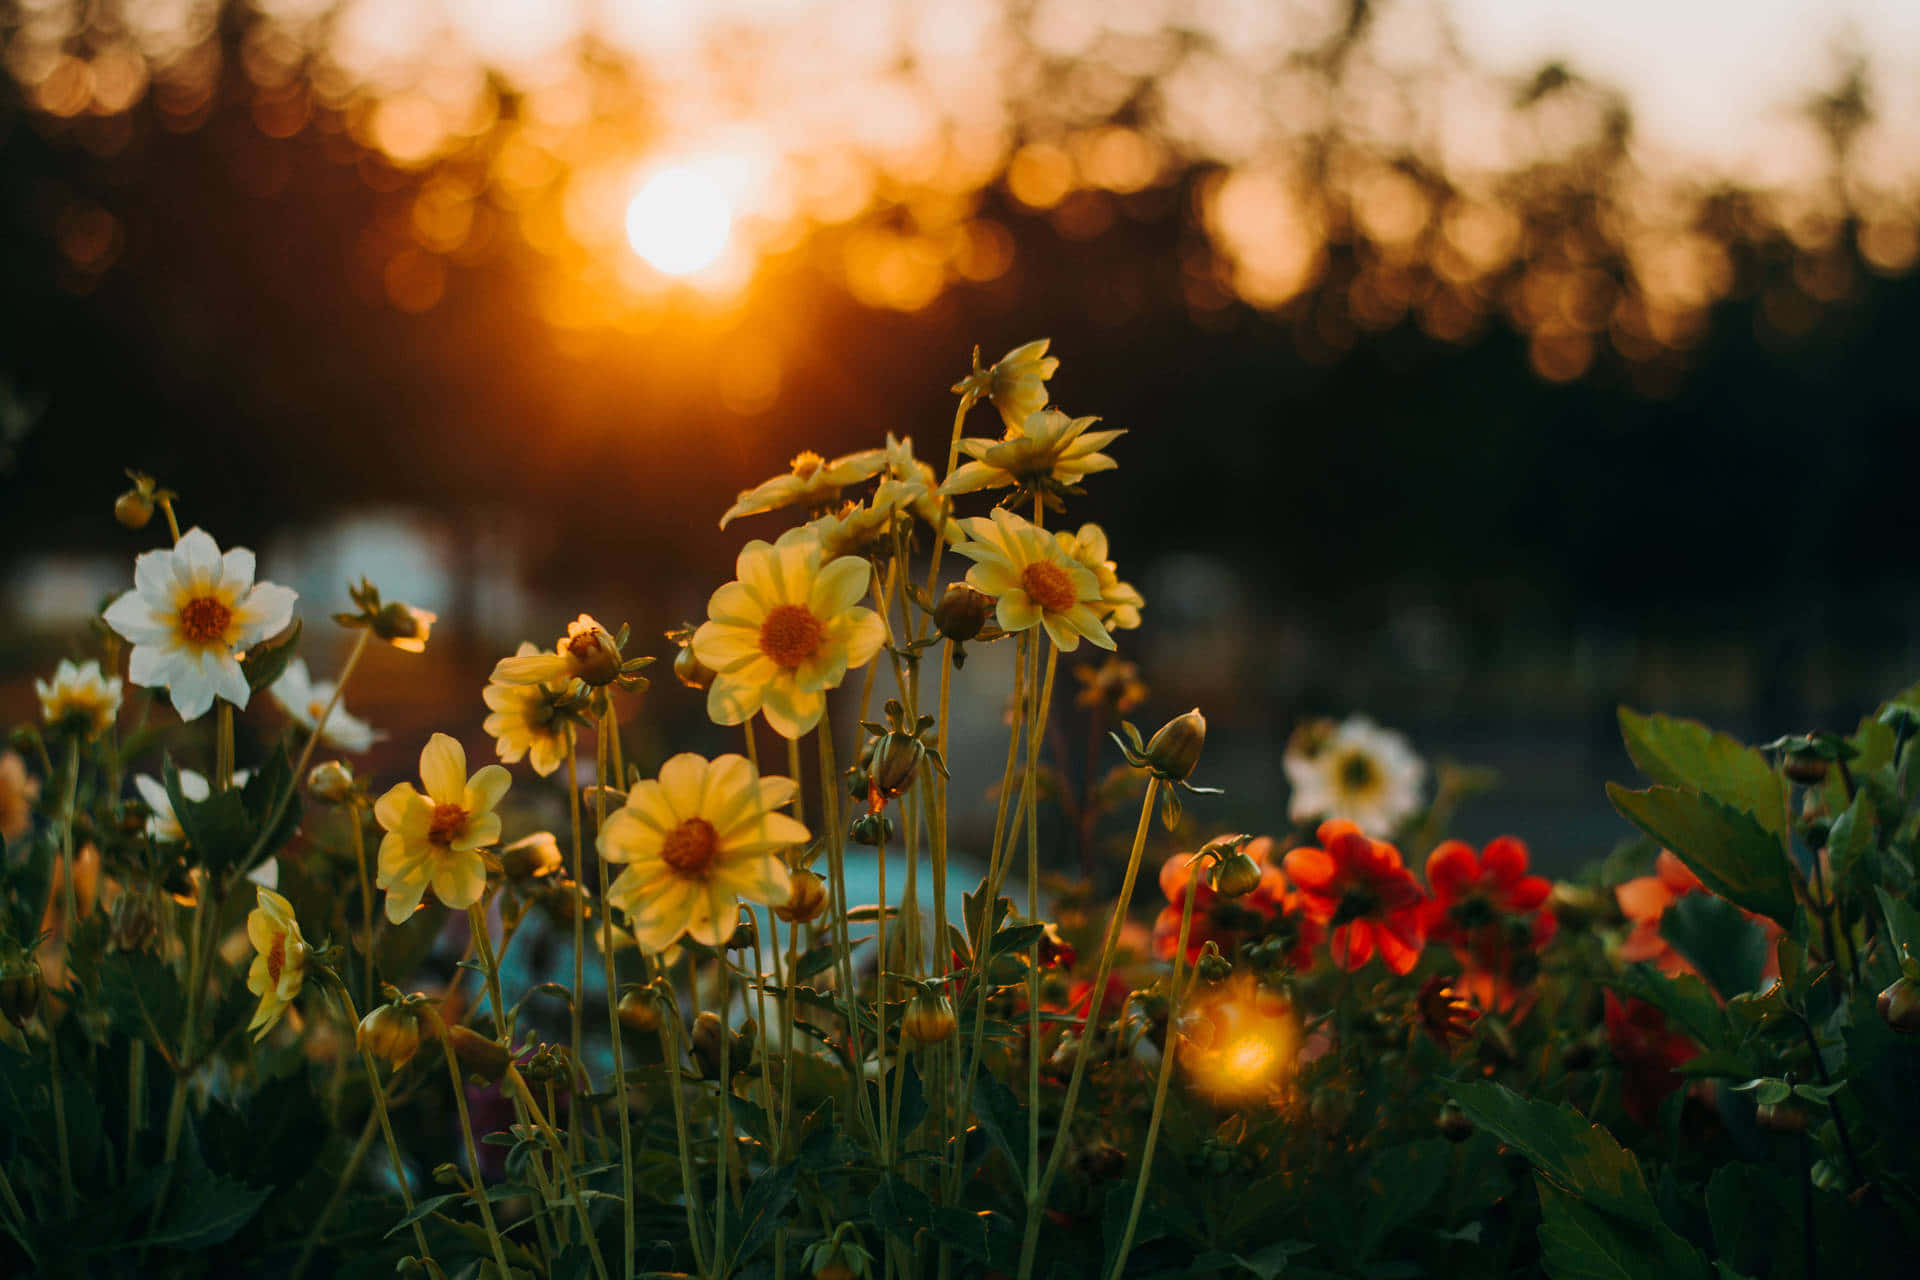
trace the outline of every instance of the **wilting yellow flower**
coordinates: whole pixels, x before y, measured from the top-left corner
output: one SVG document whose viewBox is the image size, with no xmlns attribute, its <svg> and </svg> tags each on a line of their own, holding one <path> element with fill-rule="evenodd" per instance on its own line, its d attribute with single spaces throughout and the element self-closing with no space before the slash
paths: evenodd
<svg viewBox="0 0 1920 1280">
<path fill-rule="evenodd" d="M 567 695 L 572 678 L 563 672 L 540 683 L 508 682 L 500 680 L 497 666 L 494 680 L 483 690 L 483 699 L 492 712 L 483 723 L 484 731 L 495 738 L 497 755 L 502 762 L 511 764 L 530 757 L 531 766 L 539 776 L 550 776 L 565 760 L 567 751 L 566 718 L 556 709 L 556 702 Z M 543 654 L 531 643 L 522 643 L 515 659 L 504 660 L 502 664 L 520 659 L 553 659 L 555 655 Z"/>
<path fill-rule="evenodd" d="M 1050 408 L 1033 414 L 1021 426 L 1010 426 L 1003 439 L 967 438 L 961 441 L 961 450 L 974 460 L 959 466 L 939 489 L 942 494 L 953 495 L 991 488 L 1016 487 L 1024 490 L 1057 492 L 1071 489 L 1088 475 L 1116 468 L 1115 460 L 1100 450 L 1126 432 L 1122 429 L 1088 431 L 1098 417 L 1073 418 Z"/>
<path fill-rule="evenodd" d="M 818 539 L 801 531 L 774 544 L 751 541 L 736 558 L 737 579 L 716 590 L 709 602 L 709 620 L 697 629 L 691 644 L 699 661 L 717 674 L 708 691 L 708 714 L 717 724 L 742 724 L 758 710 L 781 736 L 798 738 L 817 724 L 825 707 L 825 692 L 840 685 L 849 669 L 871 661 L 886 638 L 880 615 L 857 604 L 868 589 L 871 571 L 865 560 L 843 556 L 824 563 Z"/>
<path fill-rule="evenodd" d="M 1040 339 L 1018 346 L 985 370 L 980 367 L 978 349 L 974 352 L 972 372 L 952 388 L 954 393 L 991 401 L 1001 414 L 1009 429 L 1016 429 L 1033 414 L 1045 408 L 1048 399 L 1045 383 L 1057 370 L 1060 360 L 1046 355 L 1051 339 Z"/>
<path fill-rule="evenodd" d="M 269 689 L 273 697 L 292 720 L 309 733 L 313 732 L 324 713 L 326 721 L 321 741 L 341 751 L 364 752 L 385 735 L 377 732 L 366 722 L 350 714 L 342 703 L 334 703 L 331 713 L 327 713 L 328 704 L 334 700 L 337 686 L 331 681 L 312 681 L 305 659 L 295 658 L 290 661 L 283 674 Z"/>
<path fill-rule="evenodd" d="M 426 795 L 404 781 L 386 792 L 375 805 L 375 817 L 386 832 L 378 852 L 378 884 L 387 893 L 386 912 L 390 921 L 401 924 L 416 911 L 429 885 L 446 906 L 461 910 L 478 902 L 485 890 L 486 866 L 479 850 L 497 843 L 502 825 L 494 810 L 510 786 L 509 771 L 498 765 L 487 765 L 468 778 L 465 751 L 450 735 L 435 733 L 421 753 L 420 772 Z"/>
<path fill-rule="evenodd" d="M 45 724 L 71 727 L 91 738 L 112 725 L 121 704 L 122 682 L 118 677 L 106 678 L 96 660 L 77 665 L 64 659 L 58 663 L 51 682 L 34 681 Z"/>
<path fill-rule="evenodd" d="M 1136 588 L 1118 578 L 1116 565 L 1108 556 L 1108 540 L 1105 531 L 1098 524 L 1086 523 L 1076 533 L 1058 532 L 1056 538 L 1069 555 L 1094 573 L 1101 600 L 1093 608 L 1110 630 L 1130 630 L 1138 628 L 1141 624 L 1140 611 L 1145 603 L 1144 598 Z"/>
<path fill-rule="evenodd" d="M 657 780 L 642 781 L 631 790 L 624 806 L 609 817 L 598 839 L 599 852 L 609 861 L 627 864 L 606 892 L 608 902 L 628 915 L 636 941 L 648 952 L 660 952 L 684 935 L 708 946 L 719 946 L 734 930 L 739 900 L 775 905 L 786 902 L 789 891 L 788 870 L 779 853 L 810 839 L 809 829 L 790 816 L 775 811 L 791 803 L 799 788 L 790 778 L 760 776 L 744 757 L 730 753 L 711 760 L 685 752 L 664 762 Z"/>
<path fill-rule="evenodd" d="M 1058 539 L 1001 507 L 988 516 L 961 521 L 970 538 L 953 549 L 975 562 L 967 577 L 967 583 L 996 599 L 996 622 L 1009 634 L 1041 624 L 1061 651 L 1075 650 L 1083 637 L 1108 650 L 1116 646 L 1094 607 L 1102 601 L 1094 572 L 1072 557 Z"/>
<path fill-rule="evenodd" d="M 887 463 L 883 450 L 867 450 L 828 461 L 815 452 L 803 452 L 792 459 L 790 473 L 775 477 L 752 489 L 740 492 L 736 502 L 721 518 L 720 527 L 724 529 L 733 519 L 791 506 L 824 507 L 837 501 L 843 487 L 876 476 Z"/>
<path fill-rule="evenodd" d="M 258 906 L 247 917 L 247 935 L 256 952 L 248 977 L 248 989 L 261 1000 L 249 1027 L 258 1041 L 270 1031 L 301 991 L 310 950 L 301 933 L 290 902 L 269 888 L 258 887 Z"/>
<path fill-rule="evenodd" d="M 281 585 L 254 582 L 255 556 L 242 547 L 222 553 L 210 535 L 196 527 L 180 538 L 173 548 L 144 552 L 135 561 L 135 588 L 116 599 L 104 613 L 108 625 L 133 644 L 128 673 L 134 685 L 166 688 L 177 712 L 188 721 L 211 709 L 216 696 L 243 710 L 249 701 L 249 685 L 237 659 L 244 650 L 284 629 L 290 623 L 297 594 Z"/>
<path fill-rule="evenodd" d="M 590 615 L 582 613 L 569 625 L 567 635 L 558 641 L 553 652 L 543 653 L 524 644 L 515 656 L 502 659 L 497 663 L 491 677 L 494 683 L 533 685 L 568 679 L 579 679 L 596 686 L 608 684 L 620 671 L 620 654 L 611 637 Z"/>
</svg>

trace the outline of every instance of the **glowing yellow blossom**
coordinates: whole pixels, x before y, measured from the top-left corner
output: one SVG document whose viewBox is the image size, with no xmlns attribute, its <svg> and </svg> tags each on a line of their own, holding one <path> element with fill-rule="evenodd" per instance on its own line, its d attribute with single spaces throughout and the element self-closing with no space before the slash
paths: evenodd
<svg viewBox="0 0 1920 1280">
<path fill-rule="evenodd" d="M 90 738 L 112 726 L 121 704 L 122 682 L 118 677 L 106 678 L 96 660 L 77 665 L 67 660 L 60 660 L 51 682 L 34 681 L 45 724 L 72 728 Z"/>
<path fill-rule="evenodd" d="M 1019 346 L 985 369 L 980 368 L 978 348 L 974 351 L 972 372 L 952 388 L 955 393 L 988 400 L 998 409 L 1010 430 L 1017 429 L 1033 414 L 1045 408 L 1048 399 L 1045 383 L 1057 370 L 1060 360 L 1046 355 L 1051 339 L 1038 339 Z"/>
<path fill-rule="evenodd" d="M 551 653 L 543 653 L 526 645 L 514 656 L 502 659 L 495 666 L 491 679 L 494 683 L 535 685 L 568 679 L 579 679 L 596 686 L 608 684 L 619 675 L 621 663 L 619 650 L 611 636 L 589 614 L 581 613 L 569 626 L 566 636 L 560 639 Z"/>
<path fill-rule="evenodd" d="M 495 671 L 497 677 L 483 690 L 483 699 L 492 712 L 484 721 L 483 730 L 496 739 L 497 758 L 509 765 L 527 757 L 537 774 L 544 777 L 553 774 L 566 759 L 568 717 L 559 707 L 572 685 L 571 678 L 563 673 L 540 683 L 502 682 Z M 522 643 L 515 658 L 550 658 L 530 643 Z"/>
<path fill-rule="evenodd" d="M 699 661 L 716 674 L 708 693 L 708 713 L 717 724 L 740 724 L 759 711 L 777 732 L 792 740 L 817 725 L 825 705 L 825 692 L 842 683 L 848 670 L 871 661 L 886 638 L 880 615 L 857 604 L 869 587 L 871 570 L 865 561 L 848 556 L 824 562 L 818 538 L 792 535 L 776 545 L 754 540 L 741 551 L 736 562 L 737 579 L 716 590 L 709 602 L 709 618 L 695 633 L 691 644 Z"/>
<path fill-rule="evenodd" d="M 296 594 L 288 588 L 254 580 L 255 558 L 252 551 L 238 547 L 223 553 L 203 529 L 190 529 L 173 548 L 142 553 L 135 562 L 135 588 L 116 599 L 104 613 L 108 625 L 133 644 L 128 673 L 134 685 L 167 688 L 174 707 L 184 720 L 193 720 L 211 708 L 216 696 L 245 709 L 251 690 L 237 658 L 243 651 L 283 630 L 291 621 Z"/>
<path fill-rule="evenodd" d="M 510 786 L 509 771 L 498 765 L 487 765 L 468 778 L 464 748 L 450 736 L 436 732 L 421 753 L 420 772 L 426 795 L 404 782 L 392 787 L 375 805 L 375 817 L 386 832 L 378 854 L 378 886 L 387 891 L 386 911 L 390 922 L 403 923 L 417 909 L 429 886 L 447 907 L 462 909 L 480 900 L 486 885 L 486 866 L 479 850 L 498 842 L 502 821 L 493 811 Z"/>
<path fill-rule="evenodd" d="M 1075 533 L 1059 532 L 1055 536 L 1070 556 L 1088 568 L 1094 575 L 1099 589 L 1100 601 L 1093 608 L 1111 630 L 1133 630 L 1141 625 L 1140 609 L 1145 605 L 1144 598 L 1136 588 L 1118 578 L 1116 565 L 1108 556 L 1108 540 L 1105 531 L 1098 524 L 1086 523 Z"/>
<path fill-rule="evenodd" d="M 942 494 L 953 495 L 991 488 L 1015 487 L 1025 491 L 1050 493 L 1073 492 L 1087 475 L 1116 468 L 1115 460 L 1100 450 L 1124 433 L 1123 429 L 1088 431 L 1098 417 L 1071 418 L 1055 409 L 1036 412 L 1019 427 L 1010 426 L 1003 439 L 967 438 L 961 441 L 961 450 L 974 460 L 959 466 L 939 489 Z"/>
<path fill-rule="evenodd" d="M 1001 507 L 990 515 L 961 521 L 970 538 L 953 549 L 975 562 L 967 577 L 967 583 L 996 599 L 996 621 L 1008 634 L 1041 625 L 1062 651 L 1075 650 L 1083 637 L 1108 650 L 1116 646 L 1095 608 L 1102 600 L 1094 573 L 1070 554 L 1058 539 Z"/>
<path fill-rule="evenodd" d="M 719 946 L 734 931 L 739 900 L 775 905 L 787 902 L 790 876 L 780 853 L 811 838 L 808 829 L 793 817 L 775 811 L 791 803 L 799 788 L 790 778 L 760 776 L 743 756 L 728 754 L 711 760 L 686 752 L 664 762 L 657 780 L 640 781 L 630 792 L 624 806 L 610 816 L 597 841 L 600 854 L 609 861 L 627 865 L 607 890 L 607 901 L 627 914 L 636 940 L 646 951 L 658 953 L 685 936 L 708 946 Z"/>
<path fill-rule="evenodd" d="M 256 952 L 248 977 L 248 989 L 261 1000 L 248 1028 L 257 1040 L 265 1036 L 283 1015 L 287 1007 L 298 997 L 303 984 L 310 949 L 301 932 L 289 901 L 269 888 L 258 887 L 258 906 L 247 916 L 247 935 Z"/>
<path fill-rule="evenodd" d="M 720 527 L 724 529 L 733 519 L 792 506 L 823 508 L 837 502 L 844 487 L 873 477 L 887 464 L 883 450 L 869 450 L 843 456 L 830 462 L 814 452 L 803 452 L 792 459 L 790 473 L 775 477 L 752 489 L 740 492 L 736 502 L 721 518 Z"/>
</svg>

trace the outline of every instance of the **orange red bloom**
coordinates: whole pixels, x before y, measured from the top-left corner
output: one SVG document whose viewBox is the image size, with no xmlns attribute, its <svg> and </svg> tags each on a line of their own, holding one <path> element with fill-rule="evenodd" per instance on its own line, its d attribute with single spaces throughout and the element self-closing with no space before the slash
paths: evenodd
<svg viewBox="0 0 1920 1280">
<path fill-rule="evenodd" d="M 1449 840 L 1436 847 L 1426 861 L 1426 879 L 1431 896 L 1422 909 L 1429 939 L 1450 945 L 1466 970 L 1459 985 L 1483 1008 L 1509 1009 L 1514 1002 L 1519 958 L 1542 949 L 1556 933 L 1557 920 L 1545 907 L 1552 885 L 1545 877 L 1529 874 L 1530 854 L 1524 842 L 1505 835 L 1490 842 L 1480 854 L 1461 840 Z"/>
<path fill-rule="evenodd" d="M 1652 964 L 1670 976 L 1698 973 L 1694 966 L 1672 947 L 1661 933 L 1663 914 L 1677 900 L 1693 893 L 1710 891 L 1673 852 L 1662 849 L 1657 857 L 1655 874 L 1627 880 L 1615 887 L 1616 899 L 1623 914 L 1633 923 L 1632 929 L 1617 951 L 1617 959 L 1624 964 L 1643 962 Z M 1777 975 L 1777 961 L 1772 944 L 1781 933 L 1776 923 L 1748 912 L 1748 918 L 1761 924 L 1769 941 L 1764 977 Z"/>
<path fill-rule="evenodd" d="M 1187 853 L 1175 854 L 1163 864 L 1158 881 L 1168 904 L 1157 917 L 1153 932 L 1154 953 L 1162 960 L 1171 959 L 1178 945 L 1180 923 L 1189 892 L 1195 895 L 1184 962 L 1195 963 L 1208 940 L 1214 942 L 1222 953 L 1231 955 L 1241 944 L 1277 934 L 1293 934 L 1287 950 L 1287 962 L 1298 969 L 1311 967 L 1314 949 L 1324 937 L 1326 931 L 1302 912 L 1299 896 L 1291 891 L 1285 875 L 1272 861 L 1274 841 L 1268 836 L 1250 842 L 1242 850 L 1262 872 L 1258 886 L 1240 897 L 1225 897 L 1206 885 L 1206 868 Z"/>
<path fill-rule="evenodd" d="M 1316 834 L 1320 847 L 1299 847 L 1287 853 L 1282 868 L 1296 890 L 1305 916 L 1330 930 L 1330 953 L 1336 963 L 1349 970 L 1359 970 L 1377 952 L 1390 969 L 1403 975 L 1415 967 L 1425 940 L 1424 895 L 1393 844 L 1368 838 L 1352 821 L 1332 820 L 1321 824 Z"/>
</svg>

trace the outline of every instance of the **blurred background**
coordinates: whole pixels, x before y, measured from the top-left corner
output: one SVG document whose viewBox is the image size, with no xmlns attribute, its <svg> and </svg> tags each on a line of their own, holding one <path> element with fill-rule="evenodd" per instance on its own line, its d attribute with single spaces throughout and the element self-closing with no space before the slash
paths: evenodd
<svg viewBox="0 0 1920 1280">
<path fill-rule="evenodd" d="M 326 620 L 357 574 L 442 616 L 425 657 L 376 652 L 348 703 L 391 735 L 372 760 L 391 777 L 442 727 L 485 755 L 479 685 L 522 638 L 547 645 L 581 609 L 636 630 L 636 651 L 671 655 L 663 630 L 699 617 L 743 537 L 775 535 L 779 516 L 716 528 L 734 493 L 784 470 L 795 452 L 871 448 L 890 430 L 942 458 L 959 376 L 1030 337 L 1052 338 L 1059 405 L 1129 431 L 1072 515 L 1106 524 L 1123 574 L 1147 593 L 1146 625 L 1124 645 L 1153 692 L 1136 714 L 1147 728 L 1197 702 L 1213 721 L 1205 779 L 1231 791 L 1213 812 L 1254 831 L 1284 823 L 1280 754 L 1299 716 L 1365 710 L 1435 758 L 1494 767 L 1502 784 L 1461 811 L 1464 835 L 1522 834 L 1552 871 L 1604 850 L 1624 831 L 1600 784 L 1631 775 L 1612 718 L 1618 702 L 1706 716 L 1750 738 L 1853 721 L 1920 674 L 1913 484 L 1920 469 L 1920 7 L 1897 0 L 1613 0 L 600 0 L 0 0 L 0 714 L 32 717 L 31 677 L 86 644 L 85 621 L 155 540 L 109 518 L 129 466 L 179 490 L 183 521 L 259 550 L 262 575 L 300 590 L 315 675 L 330 676 L 345 647 Z M 639 755 L 735 746 L 669 678 L 627 708 Z M 1006 655 L 986 650 L 954 755 L 995 764 Z M 259 738 L 282 723 L 264 706 L 246 718 Z"/>
</svg>

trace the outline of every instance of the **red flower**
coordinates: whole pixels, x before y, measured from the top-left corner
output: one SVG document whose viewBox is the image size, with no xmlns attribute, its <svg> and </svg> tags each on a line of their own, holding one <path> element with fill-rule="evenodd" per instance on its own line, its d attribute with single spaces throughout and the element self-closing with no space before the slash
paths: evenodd
<svg viewBox="0 0 1920 1280">
<path fill-rule="evenodd" d="M 1195 894 L 1185 962 L 1195 963 L 1208 940 L 1214 942 L 1223 954 L 1232 955 L 1241 944 L 1270 936 L 1292 934 L 1286 960 L 1296 969 L 1310 968 L 1314 950 L 1325 931 L 1299 912 L 1299 896 L 1291 892 L 1285 875 L 1271 861 L 1274 842 L 1269 836 L 1248 842 L 1243 851 L 1261 870 L 1261 881 L 1251 892 L 1236 898 L 1223 897 L 1206 885 L 1206 868 L 1196 864 L 1191 854 L 1181 853 L 1170 857 L 1162 866 L 1158 880 L 1168 903 L 1156 919 L 1152 937 L 1155 954 L 1164 961 L 1172 958 L 1178 944 L 1180 925 L 1188 894 Z"/>
<path fill-rule="evenodd" d="M 1516 973 L 1516 953 L 1539 952 L 1557 931 L 1557 920 L 1544 906 L 1552 890 L 1546 878 L 1528 874 L 1529 852 L 1522 841 L 1508 835 L 1491 841 L 1479 855 L 1462 840 L 1443 841 L 1427 858 L 1426 874 L 1431 896 L 1422 911 L 1429 938 L 1450 945 L 1466 969 L 1461 985 L 1483 1007 L 1505 1010 L 1514 1004 L 1516 980 L 1524 986 L 1526 976 Z"/>
<path fill-rule="evenodd" d="M 1426 936 L 1421 906 L 1425 898 L 1394 845 L 1368 838 L 1349 820 L 1323 822 L 1316 835 L 1321 847 L 1296 848 L 1286 855 L 1283 869 L 1297 891 L 1306 916 L 1331 929 L 1330 952 L 1336 963 L 1351 971 L 1363 967 L 1376 951 L 1396 973 L 1406 974 L 1416 965 Z"/>
<path fill-rule="evenodd" d="M 1623 1072 L 1623 1104 L 1628 1115 L 1642 1125 L 1651 1125 L 1662 1101 L 1684 1082 L 1675 1069 L 1701 1052 L 1691 1039 L 1668 1028 L 1664 1014 L 1653 1005 L 1633 998 L 1622 1000 L 1609 989 L 1604 993 L 1607 1042 Z"/>
</svg>

